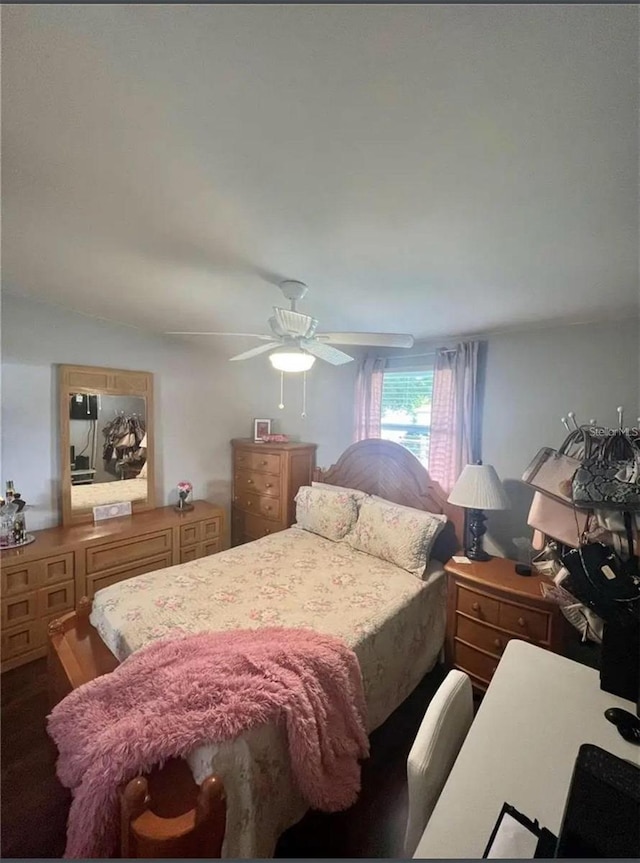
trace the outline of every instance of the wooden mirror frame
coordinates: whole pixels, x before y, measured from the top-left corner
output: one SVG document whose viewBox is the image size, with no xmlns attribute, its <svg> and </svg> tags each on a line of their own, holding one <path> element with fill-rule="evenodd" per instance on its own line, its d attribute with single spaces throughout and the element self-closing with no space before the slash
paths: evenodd
<svg viewBox="0 0 640 863">
<path fill-rule="evenodd" d="M 148 372 L 124 370 L 89 366 L 61 365 L 59 369 L 59 412 L 61 475 L 62 525 L 67 526 L 94 521 L 92 509 L 72 509 L 71 498 L 70 431 L 69 404 L 70 396 L 76 393 L 88 394 L 137 396 L 146 399 L 147 469 L 147 501 L 132 501 L 132 512 L 141 512 L 155 508 L 155 484 L 153 420 L 154 416 L 153 401 L 153 374 Z"/>
</svg>

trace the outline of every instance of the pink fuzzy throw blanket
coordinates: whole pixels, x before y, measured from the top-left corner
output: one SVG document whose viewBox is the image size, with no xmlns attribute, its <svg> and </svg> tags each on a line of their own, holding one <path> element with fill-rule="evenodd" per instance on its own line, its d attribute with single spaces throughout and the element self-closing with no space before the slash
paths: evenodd
<svg viewBox="0 0 640 863">
<path fill-rule="evenodd" d="M 122 784 L 171 757 L 184 756 L 199 745 L 232 739 L 249 729 L 272 721 L 285 724 L 293 775 L 301 793 L 311 807 L 327 811 L 345 809 L 355 801 L 360 788 L 359 760 L 368 754 L 364 700 L 360 668 L 355 654 L 339 639 L 304 629 L 262 628 L 190 635 L 157 641 L 133 654 L 111 673 L 98 678 L 70 693 L 50 714 L 47 728 L 60 753 L 56 771 L 62 784 L 73 790 L 65 858 L 106 857 L 117 853 L 119 838 L 119 789 Z"/>
</svg>

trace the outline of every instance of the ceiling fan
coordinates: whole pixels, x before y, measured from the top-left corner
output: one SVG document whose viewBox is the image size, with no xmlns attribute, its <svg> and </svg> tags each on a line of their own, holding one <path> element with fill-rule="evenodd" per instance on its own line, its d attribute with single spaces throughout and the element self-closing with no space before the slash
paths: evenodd
<svg viewBox="0 0 640 863">
<path fill-rule="evenodd" d="M 306 295 L 308 288 L 304 283 L 294 280 L 287 280 L 280 283 L 280 288 L 290 303 L 290 309 L 273 307 L 274 315 L 268 319 L 272 334 L 205 332 L 181 332 L 173 331 L 166 334 L 175 335 L 236 336 L 256 338 L 267 343 L 231 357 L 231 361 L 246 360 L 270 351 L 269 359 L 276 370 L 290 372 L 301 372 L 309 370 L 317 358 L 334 365 L 339 365 L 353 361 L 353 357 L 332 346 L 336 344 L 345 345 L 408 348 L 413 346 L 413 337 L 408 334 L 353 332 L 334 332 L 316 333 L 319 320 L 296 311 L 296 304 Z"/>
</svg>

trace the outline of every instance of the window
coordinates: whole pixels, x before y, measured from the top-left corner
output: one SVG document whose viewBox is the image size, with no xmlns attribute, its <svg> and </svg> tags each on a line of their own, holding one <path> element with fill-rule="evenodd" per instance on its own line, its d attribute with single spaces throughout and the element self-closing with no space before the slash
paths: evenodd
<svg viewBox="0 0 640 863">
<path fill-rule="evenodd" d="M 405 447 L 418 458 L 423 465 L 427 466 L 429 451 L 431 404 L 433 385 L 433 368 L 416 371 L 400 371 L 390 370 L 384 372 L 381 417 L 381 438 L 398 443 Z"/>
</svg>

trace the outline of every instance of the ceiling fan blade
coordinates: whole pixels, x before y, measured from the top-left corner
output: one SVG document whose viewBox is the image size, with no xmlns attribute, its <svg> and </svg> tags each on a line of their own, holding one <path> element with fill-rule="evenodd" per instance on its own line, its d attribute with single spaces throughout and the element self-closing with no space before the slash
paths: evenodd
<svg viewBox="0 0 640 863">
<path fill-rule="evenodd" d="M 273 335 L 258 334 L 252 333 L 242 333 L 220 332 L 201 331 L 197 332 L 188 331 L 168 331 L 164 334 L 177 335 L 215 336 L 249 337 L 269 341 L 273 340 Z"/>
<path fill-rule="evenodd" d="M 230 358 L 230 361 L 235 361 L 248 359 L 269 351 L 281 345 L 281 342 L 272 341 L 268 343 L 246 351 Z"/>
<path fill-rule="evenodd" d="M 299 337 L 310 338 L 314 334 L 318 321 L 310 316 L 299 313 L 295 311 L 274 307 L 274 315 L 270 322 L 275 320 L 275 326 L 272 322 L 272 327 L 277 334 L 288 335 L 292 337 Z"/>
<path fill-rule="evenodd" d="M 331 332 L 329 333 L 320 333 L 316 334 L 315 338 L 324 343 L 351 345 L 408 348 L 412 347 L 414 343 L 413 336 L 408 334 L 384 333 L 350 332 Z"/>
<path fill-rule="evenodd" d="M 303 348 L 310 353 L 320 359 L 328 362 L 334 365 L 341 365 L 353 361 L 354 358 L 341 351 L 326 344 L 320 343 L 314 340 L 301 339 L 300 343 Z"/>
</svg>

